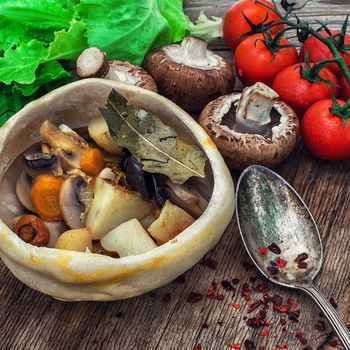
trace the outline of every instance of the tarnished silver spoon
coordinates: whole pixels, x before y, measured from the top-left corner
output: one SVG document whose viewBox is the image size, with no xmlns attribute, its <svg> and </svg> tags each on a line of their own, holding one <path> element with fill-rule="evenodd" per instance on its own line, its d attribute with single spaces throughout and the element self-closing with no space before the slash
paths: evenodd
<svg viewBox="0 0 350 350">
<path fill-rule="evenodd" d="M 265 167 L 256 165 L 248 168 L 243 172 L 238 182 L 236 197 L 236 210 L 239 229 L 245 246 L 248 253 L 260 271 L 271 281 L 279 285 L 303 291 L 313 299 L 330 323 L 346 349 L 350 350 L 350 333 L 345 324 L 339 317 L 334 308 L 323 294 L 314 286 L 313 281 L 321 269 L 323 261 L 323 249 L 318 229 L 312 215 L 303 201 L 295 191 L 282 177 Z M 278 265 L 270 261 L 275 261 L 278 256 L 284 260 Z M 266 251 L 265 247 L 269 246 L 273 243 L 277 244 L 270 247 L 276 252 Z M 286 266 L 282 267 L 286 262 Z"/>
</svg>

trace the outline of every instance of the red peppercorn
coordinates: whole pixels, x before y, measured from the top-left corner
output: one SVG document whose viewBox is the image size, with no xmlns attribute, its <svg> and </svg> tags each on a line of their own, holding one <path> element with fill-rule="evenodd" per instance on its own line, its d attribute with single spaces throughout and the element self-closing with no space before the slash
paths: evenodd
<svg viewBox="0 0 350 350">
<path fill-rule="evenodd" d="M 288 348 L 288 344 L 286 343 L 280 343 L 282 344 L 277 344 L 277 346 L 276 347 L 281 349 Z"/>
<path fill-rule="evenodd" d="M 287 265 L 287 261 L 281 258 L 282 257 L 277 257 L 275 260 L 275 261 L 277 264 L 279 268 L 283 268 Z"/>
<path fill-rule="evenodd" d="M 194 350 L 202 350 L 202 348 L 201 344 L 196 344 L 194 348 Z"/>
<path fill-rule="evenodd" d="M 262 255 L 266 255 L 268 252 L 268 248 L 266 246 L 262 246 L 260 249 L 260 254 Z"/>
<path fill-rule="evenodd" d="M 241 348 L 241 344 L 239 343 L 227 343 L 227 347 L 228 346 L 231 348 L 235 349 L 239 349 Z"/>
<path fill-rule="evenodd" d="M 259 334 L 259 336 L 263 336 L 264 337 L 268 335 L 269 335 L 269 330 L 267 329 L 262 330 Z"/>
</svg>

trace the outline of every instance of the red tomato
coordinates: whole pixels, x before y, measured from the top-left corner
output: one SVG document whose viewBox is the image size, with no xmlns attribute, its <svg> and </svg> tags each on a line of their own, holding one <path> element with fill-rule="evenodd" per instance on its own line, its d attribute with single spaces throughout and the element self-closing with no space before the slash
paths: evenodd
<svg viewBox="0 0 350 350">
<path fill-rule="evenodd" d="M 313 83 L 303 78 L 300 73 L 299 64 L 296 64 L 285 68 L 278 73 L 271 87 L 279 94 L 281 100 L 285 102 L 291 106 L 300 118 L 301 118 L 307 109 L 309 107 L 316 102 L 323 99 L 331 98 L 331 90 L 330 85 L 321 82 Z M 323 68 L 320 72 L 319 75 L 324 79 L 330 80 L 334 85 L 333 89 L 336 97 L 339 93 L 338 79 L 328 68 Z M 302 67 L 306 67 L 304 63 Z"/>
<path fill-rule="evenodd" d="M 310 62 L 317 62 L 325 59 L 329 59 L 334 58 L 328 47 L 323 43 L 311 35 L 303 44 L 300 53 L 301 57 L 304 58 L 306 49 L 308 52 Z M 332 63 L 326 66 L 330 70 L 339 77 L 340 77 L 342 73 L 339 67 L 336 63 Z M 349 68 L 350 68 L 350 57 L 341 52 L 342 57 Z M 350 45 L 350 35 L 346 34 L 344 43 Z M 325 31 L 321 31 L 320 34 L 325 37 L 330 35 Z M 331 30 L 331 33 L 334 34 L 339 33 L 339 31 Z M 350 48 L 346 53 L 350 54 Z"/>
<path fill-rule="evenodd" d="M 340 84 L 342 89 L 341 98 L 346 101 L 348 101 L 350 98 L 350 87 L 346 80 L 345 76 L 342 76 L 340 80 Z"/>
<path fill-rule="evenodd" d="M 224 38 L 228 45 L 234 49 L 238 46 L 239 43 L 244 39 L 239 37 L 251 30 L 251 29 L 242 13 L 254 24 L 259 24 L 267 17 L 264 23 L 268 23 L 272 21 L 280 21 L 281 19 L 277 14 L 260 4 L 256 4 L 256 0 L 240 0 L 231 6 L 225 15 L 224 19 L 223 28 Z M 274 33 L 275 33 L 284 27 L 282 24 L 269 29 Z M 273 8 L 273 4 L 269 1 L 265 0 L 260 0 L 260 2 L 272 8 Z"/>
<path fill-rule="evenodd" d="M 328 110 L 332 105 L 332 100 L 327 99 L 316 102 L 308 109 L 305 114 L 302 121 L 302 134 L 306 145 L 315 156 L 329 160 L 343 160 L 350 157 L 350 118 L 344 127 L 343 121 L 340 117 L 333 114 Z M 338 100 L 339 104 L 343 105 L 345 102 Z"/>
<path fill-rule="evenodd" d="M 244 39 L 238 46 L 235 52 L 234 61 L 236 72 L 241 82 L 246 86 L 252 85 L 259 81 L 268 85 L 272 85 L 273 80 L 282 69 L 298 62 L 299 59 L 297 51 L 294 47 L 281 49 L 274 55 L 261 39 L 264 39 L 263 34 L 255 34 Z M 292 44 L 286 39 L 281 37 L 280 45 L 287 45 Z"/>
</svg>

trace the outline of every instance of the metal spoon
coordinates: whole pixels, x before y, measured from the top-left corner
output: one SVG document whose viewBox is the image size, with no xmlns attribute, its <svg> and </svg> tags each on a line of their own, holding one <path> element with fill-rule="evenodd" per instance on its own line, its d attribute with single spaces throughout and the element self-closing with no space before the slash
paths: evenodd
<svg viewBox="0 0 350 350">
<path fill-rule="evenodd" d="M 320 236 L 315 222 L 310 212 L 304 202 L 291 186 L 281 177 L 265 167 L 256 165 L 248 168 L 242 173 L 237 185 L 236 202 L 238 226 L 245 246 L 248 253 L 260 271 L 271 281 L 279 285 L 304 291 L 313 299 L 330 323 L 346 349 L 350 350 L 350 333 L 345 324 L 339 317 L 334 308 L 323 294 L 314 286 L 313 281 L 321 269 L 323 261 L 323 251 Z M 272 243 L 276 243 L 281 250 L 281 254 L 277 255 L 269 251 L 266 255 L 261 254 L 260 247 L 268 246 Z M 276 272 L 270 263 L 278 256 L 287 261 L 287 265 Z M 305 261 L 308 266 L 300 266 L 295 260 L 298 255 L 306 252 L 308 257 Z"/>
</svg>

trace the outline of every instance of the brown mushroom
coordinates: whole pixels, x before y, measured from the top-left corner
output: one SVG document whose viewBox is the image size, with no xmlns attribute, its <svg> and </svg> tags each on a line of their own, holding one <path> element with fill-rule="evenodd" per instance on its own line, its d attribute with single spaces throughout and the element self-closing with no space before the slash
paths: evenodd
<svg viewBox="0 0 350 350">
<path fill-rule="evenodd" d="M 27 173 L 30 177 L 34 178 L 38 175 L 44 173 L 49 173 L 56 176 L 61 176 L 63 172 L 61 166 L 60 161 L 58 157 L 52 154 L 48 153 L 43 153 L 40 152 L 36 153 L 24 154 L 23 159 L 24 157 L 25 168 Z"/>
<path fill-rule="evenodd" d="M 85 227 L 81 219 L 85 210 L 85 206 L 80 199 L 80 193 L 83 192 L 86 187 L 86 184 L 83 178 L 79 176 L 69 176 L 62 185 L 59 196 L 59 201 L 62 214 L 64 221 L 69 228 L 73 229 L 77 229 Z"/>
<path fill-rule="evenodd" d="M 126 61 L 115 60 L 107 61 L 105 54 L 96 47 L 91 47 L 84 50 L 77 59 L 77 73 L 80 78 L 90 78 L 95 77 L 118 81 L 126 84 L 138 86 L 151 91 L 158 92 L 157 85 L 151 76 L 141 67 Z"/>
<path fill-rule="evenodd" d="M 28 175 L 26 171 L 22 171 L 16 182 L 16 187 L 15 189 L 17 197 L 20 203 L 28 210 L 34 213 L 36 213 L 36 211 L 33 205 L 30 197 L 30 193 L 33 179 Z"/>
<path fill-rule="evenodd" d="M 207 49 L 207 42 L 200 38 L 188 36 L 184 38 L 181 44 L 176 44 L 162 47 L 152 51 L 146 56 L 144 63 L 145 68 L 155 81 L 161 94 L 173 101 L 188 112 L 201 112 L 205 105 L 219 96 L 232 92 L 234 87 L 235 77 L 234 71 L 231 64 L 218 54 L 212 51 Z"/>
<path fill-rule="evenodd" d="M 81 78 L 91 78 L 95 77 L 98 78 L 104 76 L 108 72 L 109 66 L 106 57 L 105 53 L 104 53 L 96 47 L 90 47 L 81 52 L 77 60 L 77 75 Z"/>
<path fill-rule="evenodd" d="M 281 163 L 293 150 L 297 143 L 299 135 L 299 121 L 293 110 L 286 104 L 278 99 L 277 93 L 267 86 L 261 83 L 256 83 L 255 85 L 245 88 L 242 93 L 232 94 L 220 97 L 207 105 L 201 114 L 199 120 L 200 125 L 205 129 L 219 149 L 231 169 L 241 170 L 252 164 L 260 164 L 269 167 L 274 167 Z"/>
</svg>

